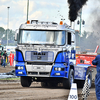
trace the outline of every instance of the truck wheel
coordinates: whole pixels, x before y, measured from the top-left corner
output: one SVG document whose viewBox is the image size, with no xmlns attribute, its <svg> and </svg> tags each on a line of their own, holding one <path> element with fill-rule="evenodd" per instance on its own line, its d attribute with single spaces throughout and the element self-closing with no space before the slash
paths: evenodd
<svg viewBox="0 0 100 100">
<path fill-rule="evenodd" d="M 78 89 L 79 88 L 83 88 L 85 81 L 83 80 L 77 80 L 75 81 L 77 84 Z"/>
<path fill-rule="evenodd" d="M 41 82 L 41 86 L 43 87 L 47 87 L 48 86 L 47 82 Z"/>
<path fill-rule="evenodd" d="M 74 73 L 73 69 L 70 69 L 68 77 L 68 79 L 64 79 L 63 82 L 63 87 L 66 88 L 70 89 L 71 87 L 71 85 L 74 81 Z"/>
<path fill-rule="evenodd" d="M 32 82 L 32 78 L 30 77 L 22 76 L 20 77 L 21 85 L 24 87 L 29 87 L 30 86 Z"/>
<path fill-rule="evenodd" d="M 58 83 L 56 82 L 48 82 L 48 87 L 57 87 Z"/>
</svg>

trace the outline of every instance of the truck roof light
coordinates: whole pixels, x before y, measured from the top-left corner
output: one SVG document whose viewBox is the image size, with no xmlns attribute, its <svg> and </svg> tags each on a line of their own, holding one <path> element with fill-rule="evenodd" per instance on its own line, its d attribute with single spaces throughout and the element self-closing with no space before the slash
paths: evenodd
<svg viewBox="0 0 100 100">
<path fill-rule="evenodd" d="M 57 23 L 55 22 L 53 22 L 51 23 L 57 25 Z"/>
<path fill-rule="evenodd" d="M 63 25 L 63 21 L 60 21 L 60 25 Z"/>
<path fill-rule="evenodd" d="M 31 24 L 37 24 L 38 20 L 31 20 Z"/>
<path fill-rule="evenodd" d="M 31 24 L 37 24 L 48 25 L 46 24 L 50 25 L 54 24 L 57 25 L 57 23 L 53 22 L 48 22 L 35 20 L 31 20 Z"/>
<path fill-rule="evenodd" d="M 28 19 L 27 24 L 30 24 L 30 21 Z"/>
</svg>

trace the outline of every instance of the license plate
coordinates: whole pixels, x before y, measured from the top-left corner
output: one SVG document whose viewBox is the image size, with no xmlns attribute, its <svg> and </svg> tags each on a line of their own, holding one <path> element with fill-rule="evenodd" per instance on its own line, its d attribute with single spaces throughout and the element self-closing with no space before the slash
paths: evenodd
<svg viewBox="0 0 100 100">
<path fill-rule="evenodd" d="M 37 69 L 40 69 L 40 67 L 37 67 Z"/>
<path fill-rule="evenodd" d="M 33 64 L 33 69 L 36 70 L 43 70 L 46 69 L 42 66 L 34 66 Z"/>
</svg>

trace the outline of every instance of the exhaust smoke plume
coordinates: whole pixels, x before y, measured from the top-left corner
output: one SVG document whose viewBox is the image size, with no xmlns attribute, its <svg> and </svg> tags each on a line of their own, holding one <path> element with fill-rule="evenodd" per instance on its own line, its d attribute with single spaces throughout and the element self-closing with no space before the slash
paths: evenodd
<svg viewBox="0 0 100 100">
<path fill-rule="evenodd" d="M 71 22 L 76 20 L 78 15 L 78 12 L 86 2 L 87 1 L 89 0 L 68 0 L 69 6 L 69 18 Z"/>
</svg>

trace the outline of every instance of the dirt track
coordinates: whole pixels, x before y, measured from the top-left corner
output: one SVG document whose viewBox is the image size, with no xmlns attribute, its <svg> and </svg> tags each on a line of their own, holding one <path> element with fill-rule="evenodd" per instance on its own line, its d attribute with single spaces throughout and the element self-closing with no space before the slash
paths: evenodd
<svg viewBox="0 0 100 100">
<path fill-rule="evenodd" d="M 42 88 L 40 83 L 34 82 L 32 84 L 29 88 L 23 88 L 20 84 L 19 80 L 17 81 L 2 81 L 1 79 L 0 84 L 0 100 L 67 100 L 69 93 L 70 90 L 66 89 L 65 89 L 62 87 L 61 86 L 57 88 Z M 90 95 L 87 100 L 96 100 L 95 94 L 95 90 L 93 87 L 90 92 Z M 3 72 L 8 72 L 14 69 L 14 67 L 5 67 L 7 68 L 0 67 L 0 73 Z M 82 100 L 81 97 L 81 93 L 82 89 L 78 89 L 78 91 L 79 99 L 77 100 Z"/>
<path fill-rule="evenodd" d="M 20 82 L 16 81 L 18 82 L 0 82 L 0 100 L 67 100 L 69 92 L 69 90 L 67 89 L 63 89 L 62 87 L 54 88 L 42 88 L 40 84 L 41 83 L 35 83 L 37 82 L 32 83 L 32 84 L 30 88 L 23 88 L 20 84 Z M 96 100 L 94 92 L 94 89 L 92 88 L 90 93 L 91 93 L 88 99 L 86 100 Z M 79 96 L 79 100 L 83 100 L 81 98 L 81 89 L 78 89 Z"/>
<path fill-rule="evenodd" d="M 16 67 L 10 67 L 9 65 L 4 68 L 4 67 L 0 65 L 0 73 L 4 73 L 9 72 L 16 69 L 14 68 Z"/>
</svg>

